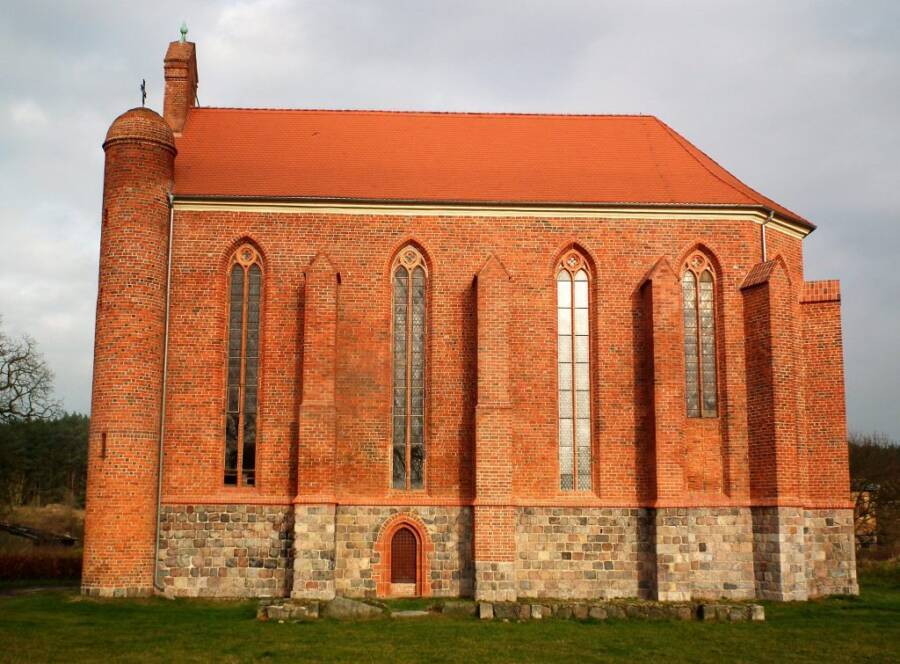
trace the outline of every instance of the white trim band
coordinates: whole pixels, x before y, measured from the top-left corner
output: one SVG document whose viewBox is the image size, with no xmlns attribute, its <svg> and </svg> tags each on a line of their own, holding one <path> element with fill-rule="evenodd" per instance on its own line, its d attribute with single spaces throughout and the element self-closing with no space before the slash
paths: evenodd
<svg viewBox="0 0 900 664">
<path fill-rule="evenodd" d="M 761 225 L 765 224 L 793 238 L 802 239 L 810 233 L 812 229 L 779 216 L 772 215 L 765 209 L 734 207 L 638 207 L 608 206 L 586 207 L 523 206 L 507 205 L 380 203 L 257 200 L 175 197 L 174 204 L 176 209 L 188 212 L 212 211 L 227 212 L 401 216 L 500 217 L 556 218 L 583 219 L 597 218 L 612 219 L 642 219 L 738 221 L 749 220 Z"/>
</svg>

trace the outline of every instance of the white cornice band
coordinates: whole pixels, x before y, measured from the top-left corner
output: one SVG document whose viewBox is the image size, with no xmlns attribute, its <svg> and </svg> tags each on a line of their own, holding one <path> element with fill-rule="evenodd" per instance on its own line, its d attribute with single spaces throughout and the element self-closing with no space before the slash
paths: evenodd
<svg viewBox="0 0 900 664">
<path fill-rule="evenodd" d="M 798 239 L 806 237 L 813 229 L 776 215 L 769 217 L 769 212 L 761 208 L 731 207 L 679 207 L 573 206 L 569 207 L 459 204 L 455 205 L 439 204 L 347 202 L 296 200 L 247 200 L 231 198 L 195 198 L 174 196 L 174 206 L 177 211 L 202 212 L 207 211 L 224 212 L 404 216 L 498 217 L 558 218 L 581 219 L 599 218 L 610 219 L 645 219 L 739 221 L 748 220 Z"/>
</svg>

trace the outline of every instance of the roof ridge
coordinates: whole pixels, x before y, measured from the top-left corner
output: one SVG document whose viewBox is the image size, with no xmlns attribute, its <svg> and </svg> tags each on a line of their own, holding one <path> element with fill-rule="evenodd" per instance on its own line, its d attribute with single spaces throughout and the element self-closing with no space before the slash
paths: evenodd
<svg viewBox="0 0 900 664">
<path fill-rule="evenodd" d="M 646 123 L 642 123 L 643 135 L 648 147 L 649 152 L 653 157 L 652 162 L 658 177 L 669 199 L 674 201 L 674 197 L 672 194 L 672 190 L 668 181 L 664 176 L 658 160 L 658 156 L 656 151 L 650 138 L 648 129 Z M 658 121 L 657 117 L 653 119 Z"/>
<path fill-rule="evenodd" d="M 685 144 L 686 143 L 702 153 L 699 149 L 660 119 L 656 118 L 657 121 L 661 126 L 693 160 L 711 175 L 727 186 L 740 194 L 748 197 L 758 203 L 761 202 L 748 195 L 746 191 L 742 191 L 724 178 L 712 169 L 695 155 Z M 727 172 L 727 170 L 704 153 L 705 157 Z"/>
<path fill-rule="evenodd" d="M 258 107 L 200 106 L 194 106 L 190 111 L 202 111 L 206 110 L 219 111 L 285 112 L 290 113 L 378 114 L 391 115 L 446 115 L 469 116 L 506 117 L 537 117 L 560 118 L 627 118 L 640 119 L 649 118 L 658 119 L 650 114 L 626 114 L 556 113 L 532 112 L 493 111 L 445 111 L 423 110 L 377 109 L 363 109 L 341 108 L 337 109 L 319 108 Z"/>
<path fill-rule="evenodd" d="M 749 198 L 756 203 L 762 205 L 785 212 L 803 221 L 807 221 L 803 216 L 769 198 L 745 183 L 701 149 L 657 117 L 651 116 L 670 134 L 688 155 L 711 175 L 736 192 Z M 694 150 L 731 178 L 733 182 L 723 177 L 712 169 L 702 160 L 698 158 Z"/>
</svg>

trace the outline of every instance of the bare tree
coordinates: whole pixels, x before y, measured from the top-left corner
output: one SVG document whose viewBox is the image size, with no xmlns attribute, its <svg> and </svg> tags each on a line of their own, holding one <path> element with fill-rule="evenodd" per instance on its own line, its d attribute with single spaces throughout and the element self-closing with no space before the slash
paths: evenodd
<svg viewBox="0 0 900 664">
<path fill-rule="evenodd" d="M 35 341 L 26 335 L 19 339 L 10 338 L 0 328 L 0 423 L 7 423 L 19 420 L 49 419 L 59 414 L 61 405 L 53 398 L 53 375 L 37 348 Z"/>
</svg>

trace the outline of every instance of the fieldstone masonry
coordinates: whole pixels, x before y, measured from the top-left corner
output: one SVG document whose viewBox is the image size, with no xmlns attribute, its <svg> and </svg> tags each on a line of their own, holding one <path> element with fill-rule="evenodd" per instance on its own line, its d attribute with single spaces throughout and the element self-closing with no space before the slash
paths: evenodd
<svg viewBox="0 0 900 664">
<path fill-rule="evenodd" d="M 805 521 L 802 509 L 791 507 L 762 507 L 753 509 L 754 559 L 756 593 L 759 598 L 764 599 L 785 601 L 806 600 L 808 596 L 805 568 L 804 543 L 804 535 Z"/>
<path fill-rule="evenodd" d="M 819 509 L 805 511 L 806 526 L 804 532 L 806 572 L 809 597 L 833 594 L 859 594 L 856 572 L 853 509 L 838 510 Z"/>
<path fill-rule="evenodd" d="M 383 523 L 396 514 L 411 514 L 426 527 L 434 548 L 427 563 L 428 577 L 422 581 L 428 586 L 428 594 L 436 596 L 470 596 L 473 590 L 472 541 L 472 510 L 465 508 L 423 507 L 419 508 L 334 506 L 298 506 L 295 513 L 294 579 L 293 597 L 300 599 L 330 599 L 337 595 L 352 597 L 374 597 L 377 591 L 373 570 L 381 561 L 376 545 Z"/>
<path fill-rule="evenodd" d="M 588 598 L 651 597 L 655 574 L 651 545 L 652 511 L 642 509 L 585 508 L 521 508 L 517 532 L 517 589 L 520 597 Z"/>
<path fill-rule="evenodd" d="M 780 508 L 521 508 L 518 513 L 515 563 L 473 561 L 472 510 L 465 507 L 433 507 L 193 505 L 163 506 L 156 575 L 167 595 L 203 597 L 292 597 L 298 600 L 330 600 L 336 596 L 373 598 L 380 595 L 374 570 L 382 562 L 379 541 L 385 523 L 397 515 L 410 515 L 425 527 L 432 546 L 425 565 L 427 594 L 436 597 L 473 597 L 493 602 L 510 602 L 527 598 L 588 599 L 636 598 L 678 602 L 725 599 L 803 600 L 825 594 L 857 594 L 852 510 Z"/>
<path fill-rule="evenodd" d="M 329 600 L 335 597 L 335 565 L 336 551 L 335 526 L 336 510 L 334 505 L 296 505 L 294 509 L 294 556 L 293 565 L 294 577 L 292 597 L 300 599 L 318 599 Z"/>
<path fill-rule="evenodd" d="M 656 511 L 655 524 L 655 537 L 657 577 L 657 598 L 666 601 L 685 601 L 693 599 L 745 599 L 755 597 L 753 557 L 753 540 L 750 510 L 746 508 L 661 508 Z"/>
<path fill-rule="evenodd" d="M 476 599 L 502 602 L 515 600 L 517 596 L 516 583 L 516 564 L 512 562 L 496 561 L 476 561 L 475 565 L 476 583 L 476 590 L 475 595 Z"/>
<path fill-rule="evenodd" d="M 470 508 L 444 507 L 372 507 L 342 506 L 337 509 L 336 529 L 337 537 L 335 576 L 335 588 L 338 594 L 352 597 L 375 596 L 376 586 L 372 571 L 374 566 L 380 563 L 380 554 L 376 549 L 376 542 L 383 524 L 395 514 L 408 514 L 415 516 L 425 527 L 434 548 L 427 563 L 428 577 L 422 581 L 428 586 L 428 595 L 441 597 L 470 596 L 473 590 L 472 541 L 472 516 Z"/>
<path fill-rule="evenodd" d="M 157 571 L 158 579 L 167 594 L 174 596 L 207 597 L 278 597 L 287 595 L 290 589 L 291 548 L 293 537 L 293 516 L 291 508 L 280 506 L 229 505 L 179 505 L 162 507 Z"/>
</svg>

